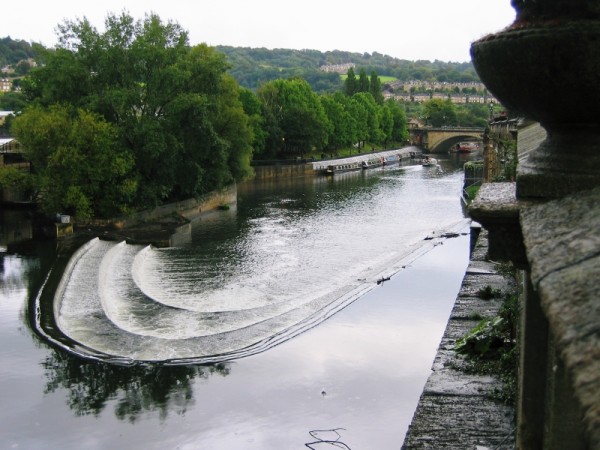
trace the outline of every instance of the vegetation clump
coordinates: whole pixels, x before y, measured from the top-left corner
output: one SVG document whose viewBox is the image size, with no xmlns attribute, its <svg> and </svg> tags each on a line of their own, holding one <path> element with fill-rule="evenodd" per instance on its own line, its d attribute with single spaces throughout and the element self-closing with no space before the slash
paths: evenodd
<svg viewBox="0 0 600 450">
<path fill-rule="evenodd" d="M 457 341 L 454 348 L 456 352 L 466 356 L 468 364 L 463 370 L 470 373 L 474 373 L 498 375 L 503 382 L 504 388 L 495 392 L 494 397 L 508 404 L 514 404 L 516 397 L 516 382 L 518 362 L 517 333 L 518 311 L 518 296 L 514 294 L 506 294 L 497 316 L 483 319 L 463 337 Z"/>
<path fill-rule="evenodd" d="M 477 295 L 478 297 L 483 299 L 488 300 L 501 297 L 502 293 L 503 292 L 499 289 L 495 289 L 490 286 L 491 285 L 486 285 L 486 286 L 478 290 Z"/>
</svg>

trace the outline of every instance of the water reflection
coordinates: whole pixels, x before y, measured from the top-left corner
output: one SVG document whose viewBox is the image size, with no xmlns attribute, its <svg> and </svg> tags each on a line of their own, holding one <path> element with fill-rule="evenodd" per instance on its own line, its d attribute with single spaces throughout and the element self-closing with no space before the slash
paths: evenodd
<svg viewBox="0 0 600 450">
<path fill-rule="evenodd" d="M 31 215 L 28 211 L 16 210 L 11 210 L 2 208 L 0 211 L 0 252 L 7 252 L 10 245 L 21 242 L 31 240 L 33 236 L 32 219 Z"/>
<path fill-rule="evenodd" d="M 99 362 L 87 362 L 58 351 L 52 351 L 42 363 L 46 378 L 44 394 L 54 393 L 64 389 L 67 393 L 67 404 L 76 416 L 93 415 L 97 416 L 111 403 L 115 403 L 114 412 L 116 418 L 134 423 L 147 412 L 157 412 L 161 420 L 165 420 L 169 413 L 184 414 L 194 402 L 193 393 L 193 384 L 195 379 L 205 380 L 214 375 L 225 377 L 230 374 L 230 365 L 222 363 L 208 366 L 177 366 L 151 365 L 117 366 Z"/>
</svg>

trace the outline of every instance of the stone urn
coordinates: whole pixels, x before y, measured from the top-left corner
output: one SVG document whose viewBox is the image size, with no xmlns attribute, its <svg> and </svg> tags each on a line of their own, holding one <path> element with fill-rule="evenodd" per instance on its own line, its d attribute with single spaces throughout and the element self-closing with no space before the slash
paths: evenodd
<svg viewBox="0 0 600 450">
<path fill-rule="evenodd" d="M 474 65 L 483 82 L 491 93 L 512 112 L 539 122 L 547 131 L 548 137 L 526 160 L 520 163 L 517 178 L 517 198 L 554 198 L 600 185 L 600 2 L 584 0 L 513 0 L 512 4 L 518 14 L 514 23 L 502 31 L 482 38 L 471 45 L 471 53 Z"/>
</svg>

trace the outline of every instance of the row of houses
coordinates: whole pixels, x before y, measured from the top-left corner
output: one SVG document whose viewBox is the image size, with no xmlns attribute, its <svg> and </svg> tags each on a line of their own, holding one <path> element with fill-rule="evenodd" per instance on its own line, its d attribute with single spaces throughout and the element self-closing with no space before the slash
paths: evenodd
<svg viewBox="0 0 600 450">
<path fill-rule="evenodd" d="M 0 78 L 0 93 L 5 93 L 9 92 L 13 90 L 13 84 L 12 79 L 6 78 Z"/>
<path fill-rule="evenodd" d="M 433 91 L 438 90 L 453 90 L 457 88 L 460 90 L 468 89 L 469 90 L 475 90 L 478 92 L 484 92 L 486 89 L 482 82 L 447 82 L 435 81 L 413 80 L 408 81 L 399 81 L 391 83 L 395 89 L 401 89 L 407 92 L 414 90 L 429 90 Z"/>
<path fill-rule="evenodd" d="M 324 65 L 320 66 L 320 70 L 326 72 L 333 72 L 335 73 L 346 74 L 350 68 L 354 68 L 356 65 L 353 63 L 344 63 L 342 64 L 334 64 Z"/>
<path fill-rule="evenodd" d="M 474 95 L 460 94 L 430 93 L 417 93 L 413 94 L 409 93 L 402 93 L 398 94 L 385 91 L 383 95 L 386 100 L 391 98 L 400 101 L 412 103 L 422 103 L 433 99 L 448 100 L 455 104 L 466 104 L 470 103 L 487 104 L 494 104 L 498 103 L 497 99 L 490 95 Z"/>
</svg>

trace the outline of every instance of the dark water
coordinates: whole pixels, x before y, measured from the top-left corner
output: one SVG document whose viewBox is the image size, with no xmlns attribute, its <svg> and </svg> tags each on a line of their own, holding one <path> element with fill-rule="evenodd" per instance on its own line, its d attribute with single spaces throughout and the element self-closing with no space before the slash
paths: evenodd
<svg viewBox="0 0 600 450">
<path fill-rule="evenodd" d="M 340 428 L 341 440 L 354 450 L 399 448 L 428 372 L 467 263 L 469 236 L 423 241 L 423 237 L 454 227 L 465 229 L 459 197 L 463 177 L 455 161 L 441 159 L 439 168 L 404 167 L 325 178 L 248 183 L 239 187 L 238 208 L 208 217 L 195 225 L 190 245 L 166 250 L 100 243 L 105 247 L 95 260 L 85 255 L 69 268 L 66 257 L 56 257 L 56 243 L 6 245 L 0 277 L 0 337 L 1 341 L 0 394 L 3 406 L 0 418 L 0 448 L 85 448 L 296 449 L 313 440 L 308 431 Z M 129 362 L 137 359 L 212 362 L 192 365 L 136 364 L 129 366 L 82 360 L 70 352 Z M 55 341 L 51 347 L 34 332 L 36 322 Z M 392 278 L 379 286 L 376 281 L 383 276 Z M 16 222 L 14 217 L 3 220 L 3 224 Z M 39 316 L 51 313 L 53 321 Z"/>
</svg>

